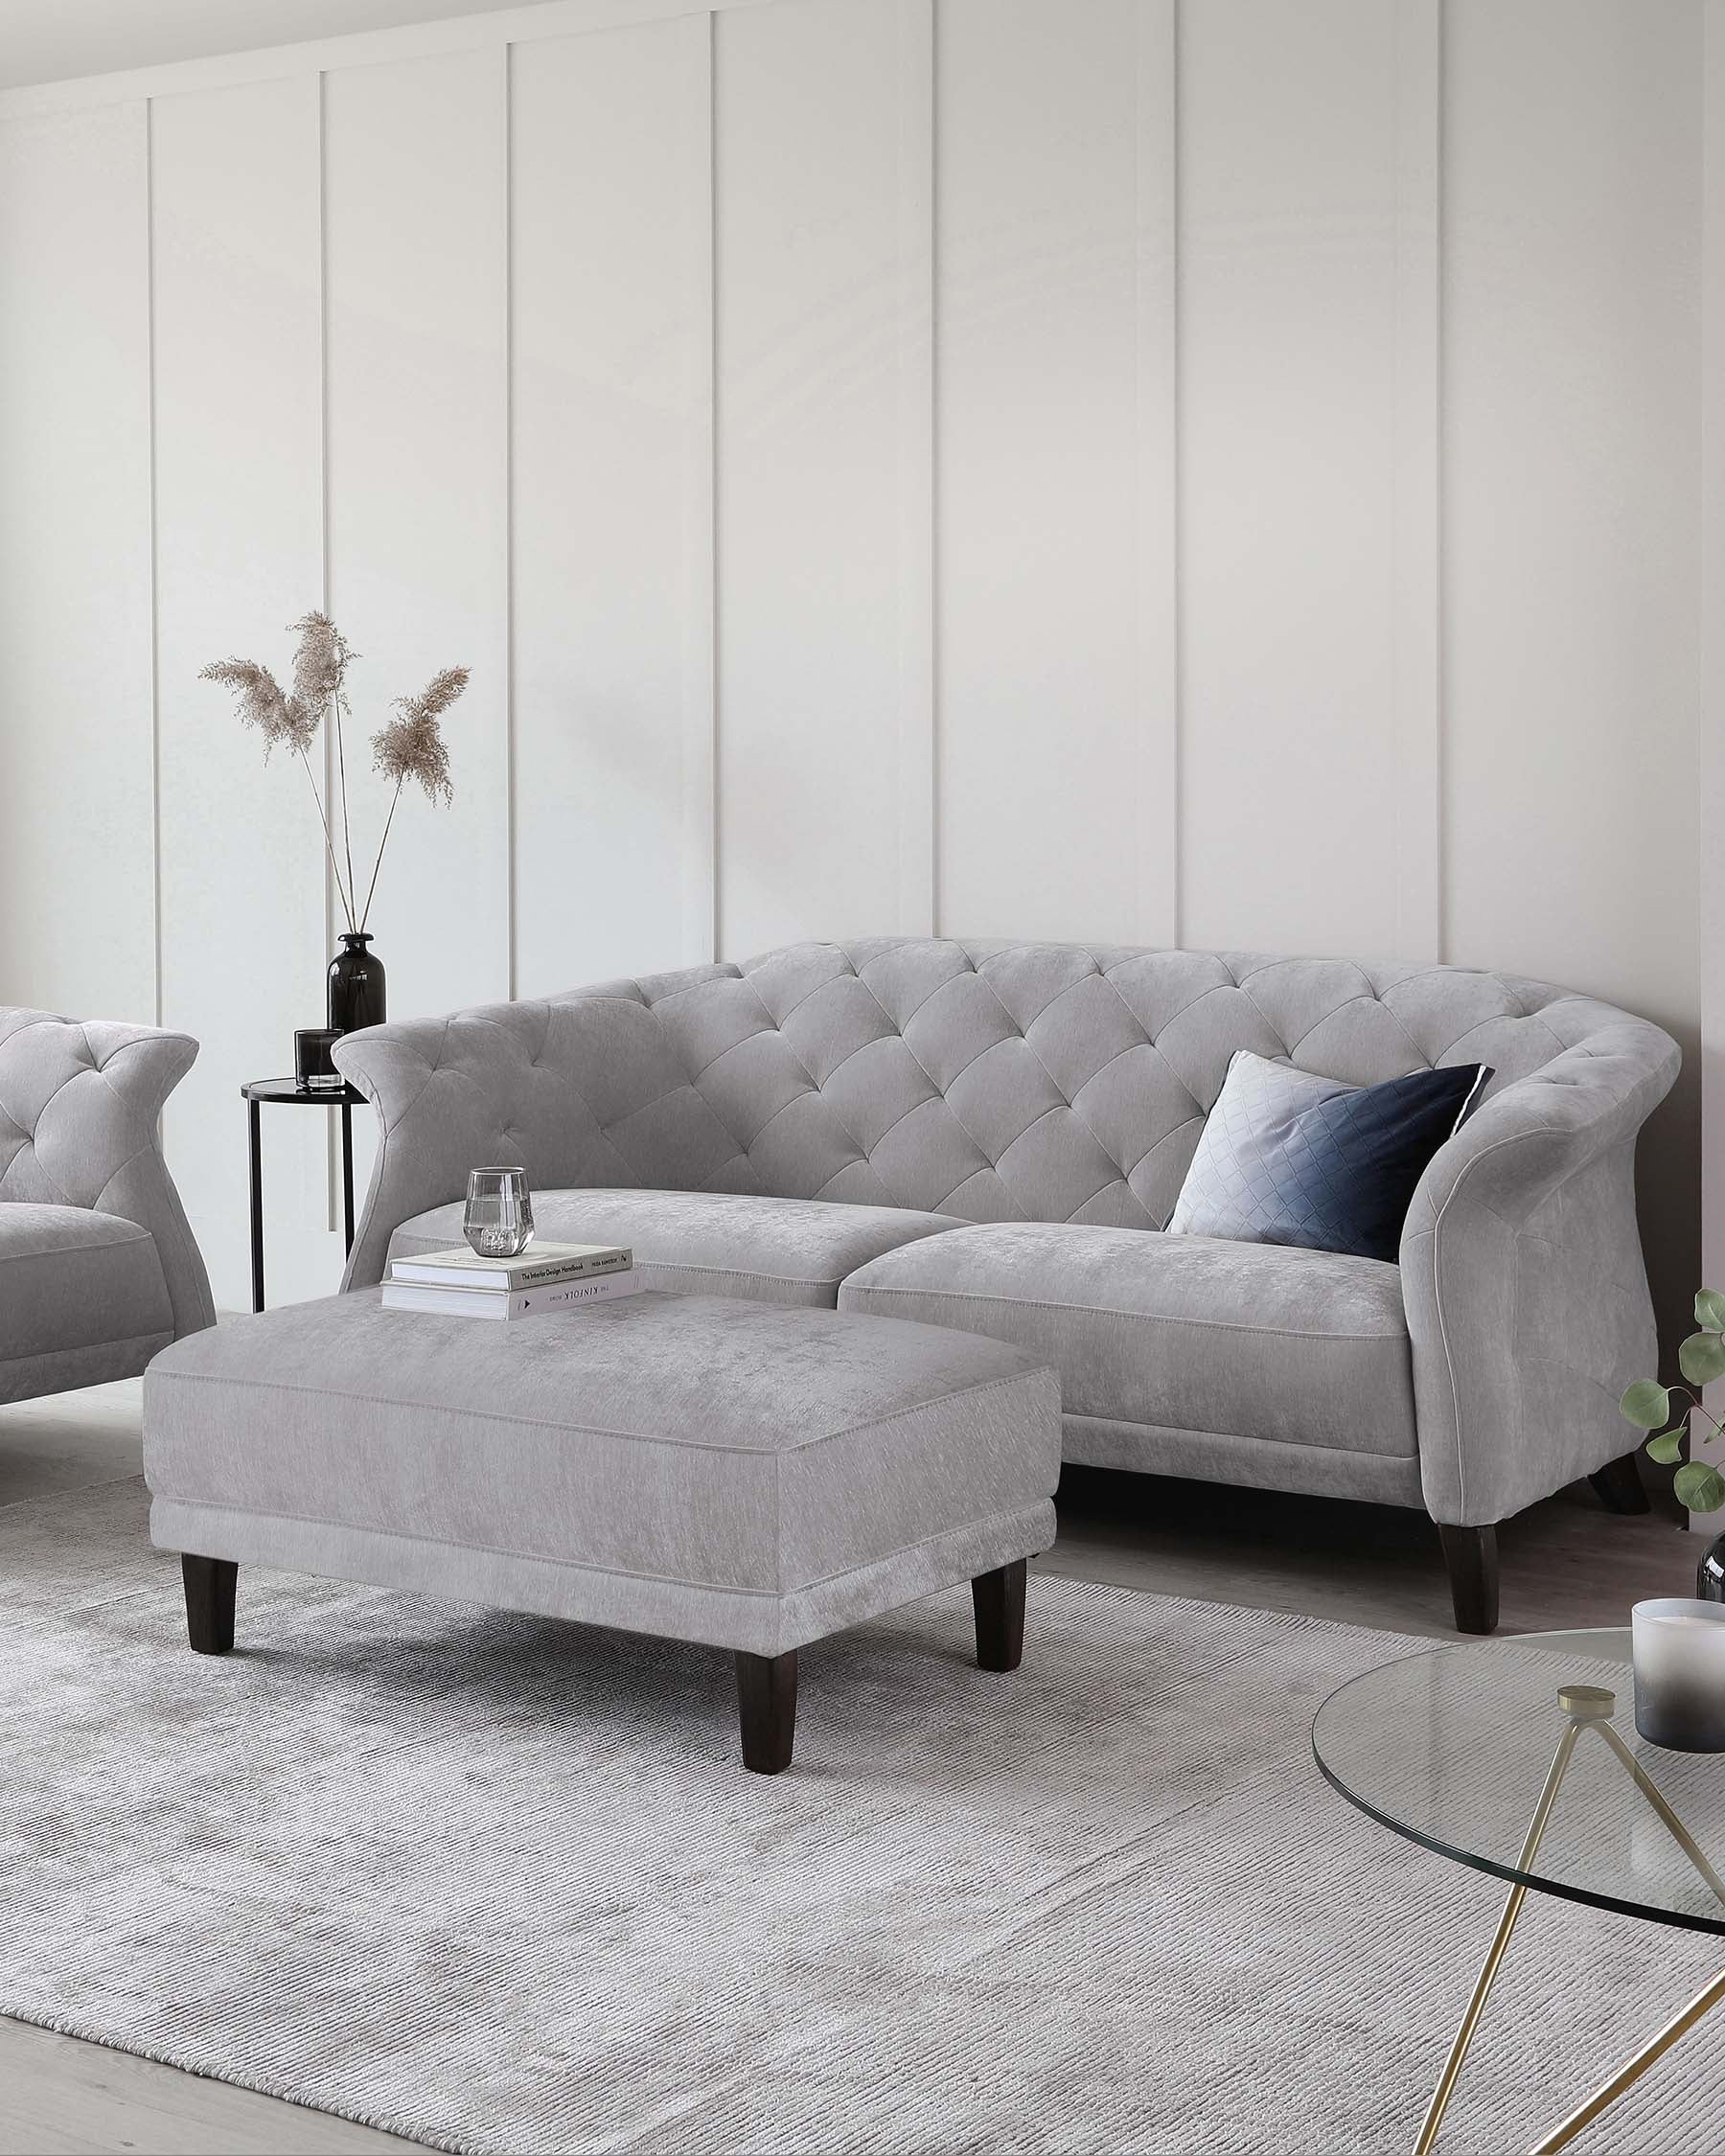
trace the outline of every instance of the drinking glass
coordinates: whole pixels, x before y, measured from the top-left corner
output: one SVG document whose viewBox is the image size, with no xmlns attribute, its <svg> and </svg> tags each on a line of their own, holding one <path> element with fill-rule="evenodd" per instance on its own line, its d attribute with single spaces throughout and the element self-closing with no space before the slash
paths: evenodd
<svg viewBox="0 0 1725 2156">
<path fill-rule="evenodd" d="M 528 1180 L 524 1170 L 517 1166 L 492 1166 L 470 1171 L 464 1224 L 465 1238 L 476 1254 L 487 1257 L 514 1257 L 523 1250 L 534 1238 L 534 1226 Z"/>
</svg>

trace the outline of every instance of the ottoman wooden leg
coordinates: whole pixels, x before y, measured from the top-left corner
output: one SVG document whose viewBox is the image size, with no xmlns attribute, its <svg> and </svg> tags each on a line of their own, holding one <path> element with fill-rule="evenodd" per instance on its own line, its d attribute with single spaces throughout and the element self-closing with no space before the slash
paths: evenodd
<svg viewBox="0 0 1725 2156">
<path fill-rule="evenodd" d="M 184 1552 L 182 1567 L 189 1641 L 194 1651 L 205 1654 L 220 1654 L 229 1651 L 234 1644 L 237 1563 Z"/>
<path fill-rule="evenodd" d="M 1010 1672 L 1021 1664 L 1024 1641 L 1027 1559 L 1022 1559 L 972 1579 L 978 1666 L 986 1671 Z"/>
<path fill-rule="evenodd" d="M 740 1651 L 735 1655 L 743 1759 L 747 1770 L 774 1775 L 788 1768 L 793 1758 L 797 1686 L 797 1656 L 794 1649 L 771 1658 Z"/>
</svg>

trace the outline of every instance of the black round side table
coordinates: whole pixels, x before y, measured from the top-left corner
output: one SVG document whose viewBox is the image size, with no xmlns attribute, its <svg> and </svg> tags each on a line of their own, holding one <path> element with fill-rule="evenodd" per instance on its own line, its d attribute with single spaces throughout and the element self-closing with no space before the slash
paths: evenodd
<svg viewBox="0 0 1725 2156">
<path fill-rule="evenodd" d="M 264 1309 L 264 1283 L 260 1108 L 265 1103 L 327 1109 L 339 1107 L 341 1119 L 345 1249 L 351 1254 L 355 1232 L 352 1136 L 352 1109 L 367 1097 L 347 1084 L 338 1090 L 316 1091 L 300 1086 L 294 1078 L 252 1081 L 240 1089 L 248 1108 L 249 1135 L 250 1236 L 254 1314 Z"/>
</svg>

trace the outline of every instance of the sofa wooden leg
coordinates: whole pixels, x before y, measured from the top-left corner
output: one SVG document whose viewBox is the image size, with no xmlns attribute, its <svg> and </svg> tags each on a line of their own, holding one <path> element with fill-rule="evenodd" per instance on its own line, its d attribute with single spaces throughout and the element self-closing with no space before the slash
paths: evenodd
<svg viewBox="0 0 1725 2156">
<path fill-rule="evenodd" d="M 182 1569 L 189 1643 L 195 1652 L 213 1655 L 226 1653 L 234 1646 L 238 1563 L 187 1553 L 182 1554 Z"/>
<path fill-rule="evenodd" d="M 1010 1672 L 1021 1664 L 1024 1641 L 1027 1559 L 1022 1559 L 972 1579 L 978 1667 L 990 1672 Z"/>
<path fill-rule="evenodd" d="M 1635 1453 L 1631 1452 L 1619 1457 L 1589 1477 L 1590 1483 L 1607 1509 L 1618 1515 L 1644 1514 L 1650 1510 L 1649 1500 L 1641 1479 Z"/>
<path fill-rule="evenodd" d="M 740 1651 L 735 1655 L 742 1750 L 745 1767 L 754 1773 L 778 1774 L 790 1766 L 793 1757 L 797 1686 L 797 1654 L 793 1650 L 771 1658 Z"/>
<path fill-rule="evenodd" d="M 1499 1615 L 1499 1568 L 1495 1526 L 1463 1526 L 1439 1524 L 1439 1532 L 1450 1581 L 1457 1630 L 1466 1634 L 1486 1635 L 1496 1630 Z"/>
</svg>

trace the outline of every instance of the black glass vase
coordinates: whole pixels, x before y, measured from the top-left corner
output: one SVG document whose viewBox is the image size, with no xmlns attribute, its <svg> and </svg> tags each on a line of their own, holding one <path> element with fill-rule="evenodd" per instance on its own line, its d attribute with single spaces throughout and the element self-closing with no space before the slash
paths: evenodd
<svg viewBox="0 0 1725 2156">
<path fill-rule="evenodd" d="M 1725 1603 L 1725 1534 L 1721 1534 L 1709 1546 L 1697 1568 L 1697 1598 Z"/>
<path fill-rule="evenodd" d="M 386 975 L 382 962 L 370 951 L 371 935 L 364 932 L 343 932 L 338 939 L 344 948 L 330 964 L 328 975 L 328 1022 L 331 1029 L 344 1033 L 384 1022 L 386 1015 Z"/>
</svg>

